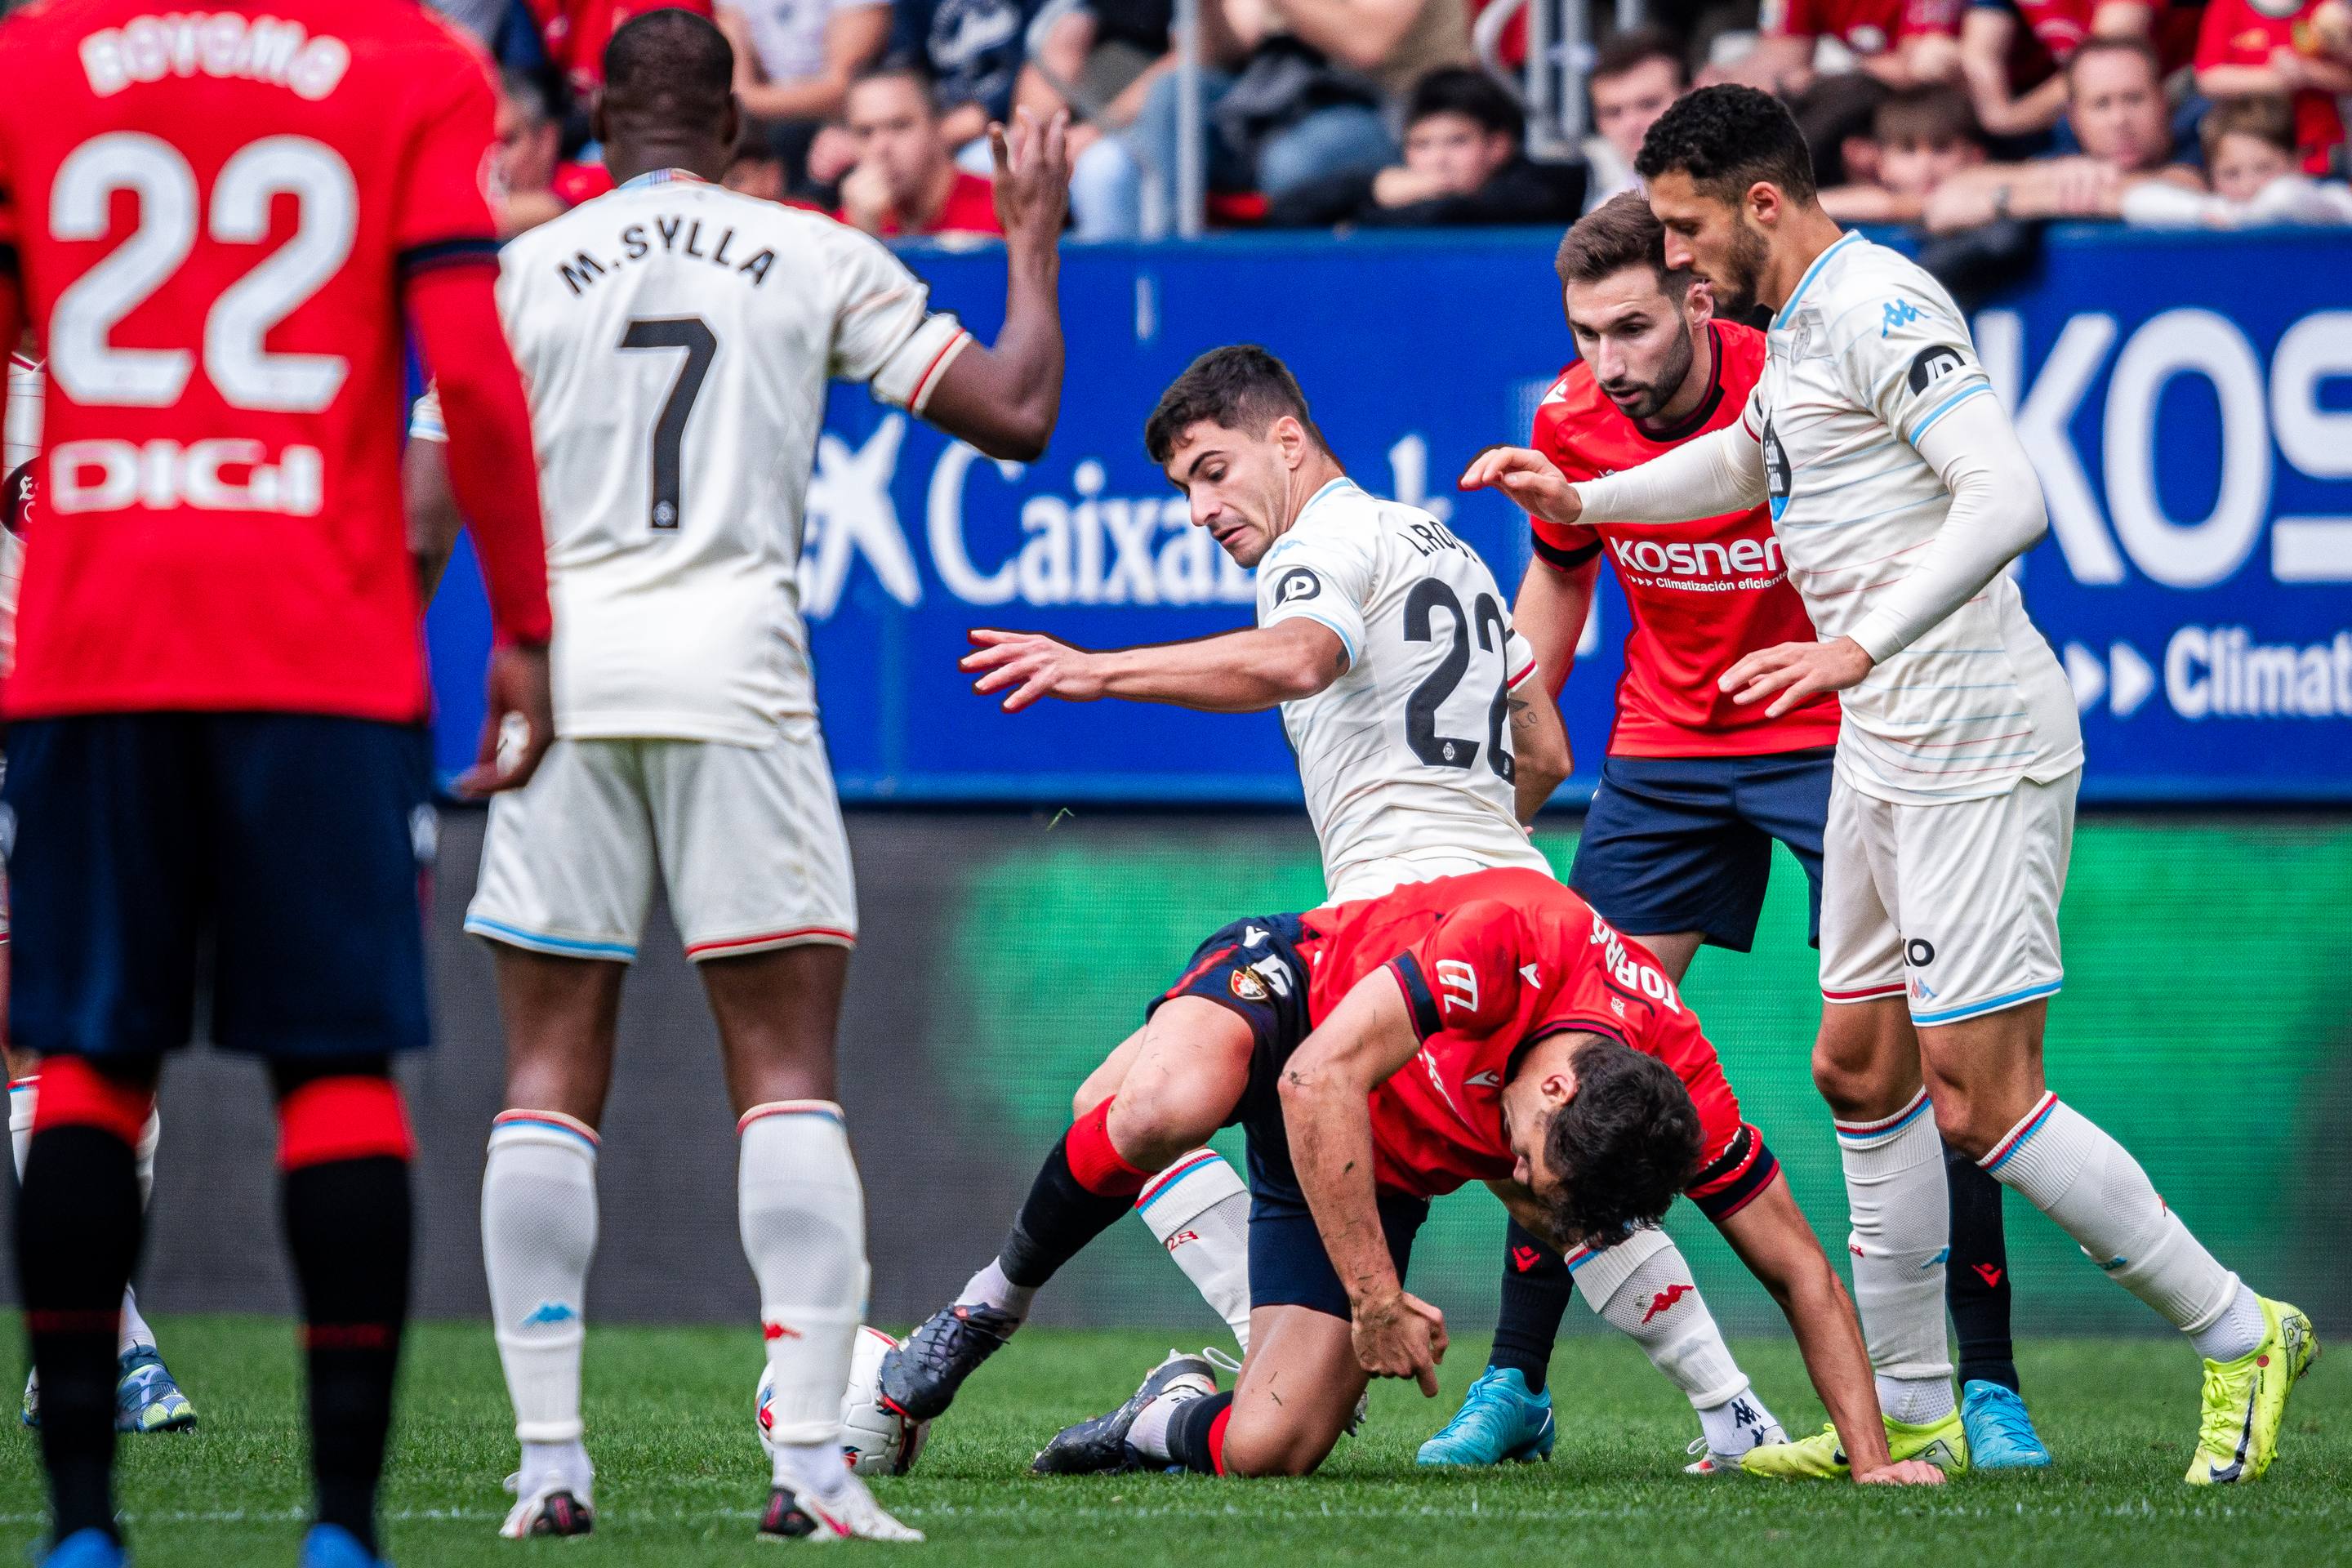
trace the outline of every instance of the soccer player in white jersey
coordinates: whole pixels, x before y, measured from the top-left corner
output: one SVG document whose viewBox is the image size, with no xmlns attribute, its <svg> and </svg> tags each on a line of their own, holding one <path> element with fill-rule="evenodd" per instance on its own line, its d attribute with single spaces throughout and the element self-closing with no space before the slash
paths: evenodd
<svg viewBox="0 0 2352 1568">
<path fill-rule="evenodd" d="M 17 591 L 22 567 L 24 526 L 36 509 L 33 464 L 38 454 L 44 385 L 38 364 L 26 357 L 7 354 L 4 427 L 0 429 L 0 676 L 13 661 Z M 117 1429 L 127 1434 L 187 1430 L 197 1425 L 194 1407 L 163 1363 L 152 1329 L 139 1310 L 133 1288 L 125 1287 L 118 1337 Z M 0 1046 L 8 1079 L 9 1132 L 16 1169 L 21 1180 L 29 1147 L 38 1095 L 39 1058 Z M 161 1118 L 152 1111 L 135 1150 L 135 1171 L 142 1199 L 152 1193 Z M 7 913 L 5 895 L 0 893 L 0 1018 L 5 1018 L 9 957 Z M 40 1418 L 38 1377 L 28 1374 L 20 1416 L 26 1426 L 37 1426 Z"/>
<path fill-rule="evenodd" d="M 1330 904 L 1374 899 L 1401 885 L 1500 867 L 1550 870 L 1525 827 L 1570 766 L 1564 731 L 1486 563 L 1429 512 L 1372 497 L 1343 474 L 1288 370 L 1263 348 L 1236 344 L 1204 354 L 1169 388 L 1146 426 L 1146 448 L 1190 500 L 1192 518 L 1241 564 L 1257 568 L 1257 626 L 1205 640 L 1090 652 L 1045 636 L 980 629 L 963 666 L 1011 711 L 1049 696 L 1073 701 L 1111 697 L 1229 712 L 1280 707 L 1321 847 Z M 1000 1254 L 885 1362 L 882 1393 L 912 1416 L 935 1416 L 975 1368 L 1019 1327 L 1038 1288 L 1131 1205 L 1249 1351 L 1253 1311 L 1303 1303 L 1253 1279 L 1248 1265 L 1250 1194 L 1223 1158 L 1198 1144 L 1237 1116 L 1253 1060 L 1254 998 L 1234 991 L 1229 1011 L 1189 998 L 1155 1011 L 1089 1078 L 1075 1098 L 1076 1124 L 1055 1145 Z M 1698 1408 L 1711 1448 L 1737 1453 L 1782 1434 L 1734 1362 L 1710 1313 L 1685 1289 L 1692 1312 L 1670 1324 L 1609 1315 Z M 1664 1232 L 1652 1229 L 1593 1258 L 1596 1300 L 1646 1265 L 1692 1276 Z M 1514 1458 L 1548 1456 L 1555 1435 L 1548 1414 Z M 1257 971 L 1267 986 L 1289 984 L 1270 950 Z"/>
<path fill-rule="evenodd" d="M 2047 1214 L 2105 1271 L 2191 1339 L 2204 1361 L 2202 1420 L 2188 1481 L 2213 1485 L 2259 1478 L 2273 1459 L 2290 1389 L 2318 1352 L 2307 1316 L 2258 1296 L 2200 1245 L 2123 1146 L 2045 1087 L 2042 1060 L 2047 1004 L 2062 984 L 2057 921 L 2084 752 L 2070 688 L 2006 569 L 2048 526 L 2033 471 L 1948 294 L 1908 258 L 1840 228 L 1818 205 L 1803 138 L 1777 100 L 1746 88 L 1713 87 L 1682 99 L 1650 131 L 1638 163 L 1667 235 L 1668 261 L 1712 283 L 1719 309 L 1773 308 L 1766 368 L 1744 419 L 1629 471 L 1571 486 L 1539 454 L 1513 448 L 1483 456 L 1463 483 L 1496 486 L 1550 521 L 1671 522 L 1764 500 L 1820 639 L 1751 652 L 1720 675 L 1721 688 L 1777 714 L 1820 690 L 1841 692 L 1843 720 L 1825 844 L 1821 968 L 1825 1007 L 1813 1070 L 1835 1117 L 1852 1208 L 1855 1289 L 1897 1458 L 1958 1438 L 1941 1309 L 1948 1209 L 1937 1132 Z M 1748 1468 L 1769 1474 L 1821 1474 L 1843 1462 L 1835 1433 L 1750 1454 Z M 1910 1031 L 1880 1026 L 1906 1006 Z"/>
<path fill-rule="evenodd" d="M 557 739 L 533 784 L 493 810 L 467 929 L 494 943 L 509 1047 L 508 1101 L 491 1133 L 481 1207 L 495 1326 L 525 1456 L 506 1535 L 586 1533 L 593 1517 L 579 1398 L 583 1290 L 596 1232 L 594 1166 L 622 987 L 657 874 L 712 1006 L 739 1126 L 740 1235 L 758 1284 L 772 1387 L 773 1487 L 761 1533 L 914 1541 L 842 1464 L 837 1419 L 868 1284 L 862 1190 L 834 1089 L 836 1018 L 856 921 L 848 848 L 817 723 L 795 576 L 805 497 L 830 380 L 847 378 L 1001 458 L 1038 456 L 1056 419 L 1063 360 L 1055 275 L 1067 187 L 1063 124 L 992 130 L 1009 275 L 1005 325 L 992 351 L 929 304 L 925 285 L 878 243 L 824 216 L 734 194 L 718 184 L 738 135 L 730 47 L 711 22 L 674 8 L 629 21 L 609 43 L 597 132 L 620 187 L 511 243 L 501 257 L 500 310 L 528 384 L 550 540 Z"/>
</svg>

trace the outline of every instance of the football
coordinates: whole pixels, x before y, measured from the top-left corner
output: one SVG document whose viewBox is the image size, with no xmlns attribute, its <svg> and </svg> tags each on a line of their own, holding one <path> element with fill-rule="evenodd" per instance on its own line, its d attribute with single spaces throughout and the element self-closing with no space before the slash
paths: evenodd
<svg viewBox="0 0 2352 1568">
<path fill-rule="evenodd" d="M 842 1440 L 845 1461 L 859 1476 L 904 1475 L 912 1468 L 926 1441 L 929 1421 L 909 1421 L 882 1403 L 877 1390 L 884 1356 L 900 1342 L 868 1325 L 859 1330 L 841 1411 Z M 755 1398 L 758 1429 L 763 1448 L 771 1447 L 773 1388 L 769 1372 L 763 1369 Z"/>
</svg>

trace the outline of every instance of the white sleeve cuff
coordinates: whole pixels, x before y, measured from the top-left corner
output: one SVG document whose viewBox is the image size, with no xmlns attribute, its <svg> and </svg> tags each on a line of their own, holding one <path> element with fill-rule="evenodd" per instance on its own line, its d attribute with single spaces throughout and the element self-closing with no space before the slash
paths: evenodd
<svg viewBox="0 0 2352 1568">
<path fill-rule="evenodd" d="M 874 395 L 878 400 L 921 416 L 946 369 L 973 339 L 950 312 L 937 312 L 928 315 L 870 380 Z"/>
</svg>

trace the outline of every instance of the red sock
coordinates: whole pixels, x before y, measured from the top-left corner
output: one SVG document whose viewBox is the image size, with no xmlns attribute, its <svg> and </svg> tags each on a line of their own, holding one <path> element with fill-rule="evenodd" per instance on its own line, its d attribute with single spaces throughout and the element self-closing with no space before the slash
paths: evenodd
<svg viewBox="0 0 2352 1568">
<path fill-rule="evenodd" d="M 105 1131 L 135 1149 L 155 1104 L 152 1088 L 129 1085 L 99 1071 L 80 1057 L 57 1056 L 45 1059 L 35 1107 L 34 1132 L 62 1126 L 85 1126 Z"/>
<path fill-rule="evenodd" d="M 1214 1473 L 1222 1477 L 1226 1474 L 1223 1448 L 1227 1427 L 1233 1409 L 1229 1402 L 1215 1416 L 1211 1426 L 1208 1438 L 1208 1447 Z"/>
<path fill-rule="evenodd" d="M 1108 1134 L 1107 1121 L 1117 1096 L 1107 1099 L 1073 1124 L 1066 1137 L 1065 1152 L 1073 1176 L 1087 1191 L 1100 1196 L 1134 1197 L 1153 1174 L 1131 1164 L 1119 1155 Z"/>
</svg>

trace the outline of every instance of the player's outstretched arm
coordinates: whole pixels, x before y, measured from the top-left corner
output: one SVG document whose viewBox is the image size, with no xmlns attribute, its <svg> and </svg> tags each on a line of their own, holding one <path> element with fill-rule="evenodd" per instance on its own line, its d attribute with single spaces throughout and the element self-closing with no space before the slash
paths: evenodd
<svg viewBox="0 0 2352 1568">
<path fill-rule="evenodd" d="M 1462 489 L 1495 488 L 1542 520 L 1562 526 L 1603 521 L 1618 524 L 1671 524 L 1753 507 L 1766 500 L 1767 488 L 1761 447 L 1742 420 L 1683 443 L 1634 468 L 1591 480 L 1570 483 L 1544 455 L 1526 448 L 1495 447 L 1475 459 L 1459 482 Z"/>
<path fill-rule="evenodd" d="M 525 395 L 495 304 L 493 276 L 488 269 L 467 267 L 426 271 L 408 280 L 403 301 L 437 387 L 446 426 L 448 476 L 460 510 L 470 522 L 490 606 L 495 639 L 487 679 L 488 702 L 477 762 L 457 783 L 460 793 L 479 796 L 527 784 L 554 734 L 548 650 L 551 624 L 535 458 Z"/>
<path fill-rule="evenodd" d="M 1043 126 L 1024 109 L 1016 111 L 1012 129 L 992 124 L 988 136 L 995 163 L 994 205 L 1006 242 L 1008 279 L 1004 322 L 992 347 L 967 346 L 950 363 L 922 410 L 924 418 L 995 458 L 1026 462 L 1043 454 L 1057 418 L 1066 353 L 1057 302 L 1058 242 L 1068 205 L 1067 114 L 1057 114 Z"/>
<path fill-rule="evenodd" d="M 1436 1368 L 1447 1345 L 1442 1311 L 1405 1292 L 1389 1252 L 1377 1204 L 1369 1098 L 1374 1089 L 1411 1060 L 1419 1049 L 1403 992 L 1385 967 L 1360 981 L 1288 1059 L 1277 1082 L 1293 1163 L 1331 1263 L 1349 1297 L 1353 1343 L 1360 1364 L 1374 1376 L 1414 1378 L 1428 1398 L 1437 1394 Z"/>
<path fill-rule="evenodd" d="M 1784 1173 L 1776 1173 L 1763 1190 L 1734 1214 L 1717 1222 L 1726 1239 L 1780 1306 L 1794 1331 L 1810 1376 L 1838 1432 L 1855 1481 L 1869 1484 L 1936 1484 L 1944 1479 L 1941 1470 L 1924 1461 L 1892 1462 L 1871 1366 L 1852 1300 L 1794 1200 Z"/>
<path fill-rule="evenodd" d="M 960 668 L 977 676 L 973 689 L 983 694 L 1003 692 L 1003 710 L 1015 712 L 1047 696 L 1076 702 L 1112 698 L 1228 712 L 1255 711 L 1320 692 L 1348 668 L 1347 648 L 1338 634 L 1320 623 L 1296 617 L 1275 625 L 1185 642 L 1089 651 L 1044 634 L 975 628 L 967 633 L 976 650 L 960 660 Z"/>
</svg>

